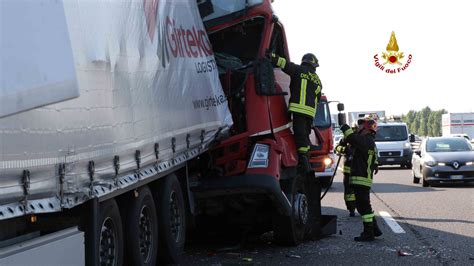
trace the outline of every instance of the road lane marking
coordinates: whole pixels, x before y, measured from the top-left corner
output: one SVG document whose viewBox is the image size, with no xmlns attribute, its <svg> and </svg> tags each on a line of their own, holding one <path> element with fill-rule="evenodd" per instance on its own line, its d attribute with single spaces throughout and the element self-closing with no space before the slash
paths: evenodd
<svg viewBox="0 0 474 266">
<path fill-rule="evenodd" d="M 393 232 L 398 234 L 405 233 L 406 233 L 403 228 L 399 225 L 389 213 L 384 211 L 379 211 L 379 214 L 389 226 L 392 230 Z"/>
</svg>

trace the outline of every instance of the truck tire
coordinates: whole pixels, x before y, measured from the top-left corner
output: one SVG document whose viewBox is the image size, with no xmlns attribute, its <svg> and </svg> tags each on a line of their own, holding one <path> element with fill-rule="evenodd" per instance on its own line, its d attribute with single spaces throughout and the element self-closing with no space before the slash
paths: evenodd
<svg viewBox="0 0 474 266">
<path fill-rule="evenodd" d="M 184 199 L 180 184 L 176 176 L 172 174 L 160 180 L 156 190 L 155 202 L 157 209 L 159 225 L 159 230 L 160 234 L 159 239 L 159 247 L 158 254 L 160 262 L 167 264 L 179 264 L 180 260 L 180 257 L 184 251 L 184 247 L 186 235 L 186 215 Z"/>
<path fill-rule="evenodd" d="M 114 199 L 110 199 L 101 203 L 100 202 L 98 217 L 98 227 L 94 229 L 97 230 L 97 237 L 99 238 L 97 242 L 99 246 L 99 265 L 119 266 L 123 265 L 123 236 L 122 223 L 118 205 Z"/>
<path fill-rule="evenodd" d="M 295 246 L 302 242 L 308 229 L 309 208 L 308 203 L 309 199 L 308 199 L 304 183 L 303 176 L 298 175 L 290 180 L 281 180 L 281 186 L 283 190 L 292 204 L 292 215 L 290 216 L 276 214 L 273 220 L 274 239 L 277 244 L 288 246 Z"/>
<path fill-rule="evenodd" d="M 156 263 L 158 250 L 158 220 L 155 205 L 152 194 L 148 186 L 143 186 L 128 196 L 124 201 L 124 232 L 126 261 L 128 265 L 155 265 Z"/>
</svg>

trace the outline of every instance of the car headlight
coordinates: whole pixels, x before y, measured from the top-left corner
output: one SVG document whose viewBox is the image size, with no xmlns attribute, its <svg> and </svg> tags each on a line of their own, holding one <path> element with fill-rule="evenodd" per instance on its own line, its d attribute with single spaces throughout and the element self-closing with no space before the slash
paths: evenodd
<svg viewBox="0 0 474 266">
<path fill-rule="evenodd" d="M 440 162 L 438 162 L 437 165 L 440 166 L 446 166 L 446 163 Z"/>
<path fill-rule="evenodd" d="M 404 144 L 404 148 L 409 149 L 407 148 L 411 148 L 411 144 L 407 142 L 407 143 Z"/>
<path fill-rule="evenodd" d="M 437 164 L 437 162 L 435 161 L 428 160 L 430 161 L 425 161 L 425 165 L 430 166 L 436 166 Z"/>
<path fill-rule="evenodd" d="M 466 162 L 466 166 L 469 166 L 474 164 L 474 162 L 470 161 L 472 162 Z"/>
</svg>

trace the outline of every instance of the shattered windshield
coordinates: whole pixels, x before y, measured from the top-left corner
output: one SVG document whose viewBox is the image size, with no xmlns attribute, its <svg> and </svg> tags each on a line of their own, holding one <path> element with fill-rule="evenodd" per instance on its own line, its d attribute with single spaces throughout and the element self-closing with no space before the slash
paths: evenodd
<svg viewBox="0 0 474 266">
<path fill-rule="evenodd" d="M 263 3 L 263 0 L 198 0 L 199 9 L 204 22 L 229 15 L 246 9 L 253 6 L 258 5 Z"/>
</svg>

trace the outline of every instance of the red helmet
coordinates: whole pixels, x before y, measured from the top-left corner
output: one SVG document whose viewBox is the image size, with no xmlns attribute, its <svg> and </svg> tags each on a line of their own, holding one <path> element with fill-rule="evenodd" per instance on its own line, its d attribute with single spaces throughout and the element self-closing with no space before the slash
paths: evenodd
<svg viewBox="0 0 474 266">
<path fill-rule="evenodd" d="M 374 119 L 370 118 L 366 118 L 368 119 L 364 119 L 364 121 L 363 128 L 366 129 L 373 131 L 375 133 L 377 130 L 377 123 Z"/>
</svg>

